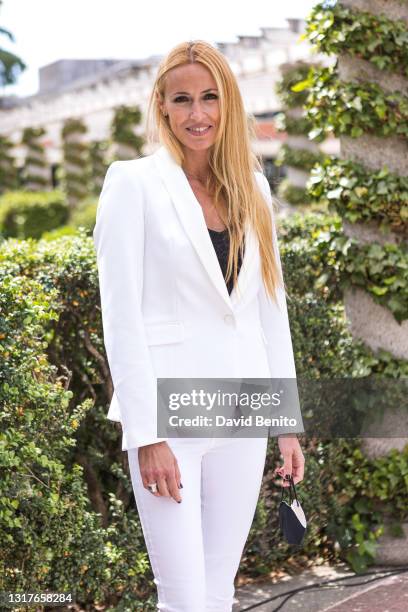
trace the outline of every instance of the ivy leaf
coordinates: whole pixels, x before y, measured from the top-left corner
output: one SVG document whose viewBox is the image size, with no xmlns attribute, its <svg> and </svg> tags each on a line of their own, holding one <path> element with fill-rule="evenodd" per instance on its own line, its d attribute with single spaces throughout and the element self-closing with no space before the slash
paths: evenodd
<svg viewBox="0 0 408 612">
<path fill-rule="evenodd" d="M 349 104 L 349 106 L 356 109 L 361 112 L 362 111 L 362 107 L 361 98 L 358 96 L 356 96 Z"/>
<path fill-rule="evenodd" d="M 388 292 L 388 288 L 386 287 L 380 287 L 375 285 L 370 288 L 371 292 L 378 296 L 381 296 L 387 293 Z"/>
<path fill-rule="evenodd" d="M 382 56 L 375 55 L 371 57 L 371 61 L 380 69 L 382 70 L 386 67 L 388 62 L 388 58 Z"/>
<path fill-rule="evenodd" d="M 326 196 L 329 200 L 334 199 L 339 199 L 341 196 L 343 189 L 342 187 L 337 187 L 339 188 L 327 192 Z"/>
<path fill-rule="evenodd" d="M 383 250 L 379 244 L 372 244 L 369 250 L 369 256 L 378 259 L 383 259 L 385 255 L 385 254 Z"/>
<path fill-rule="evenodd" d="M 362 128 L 358 127 L 359 126 L 354 126 L 351 131 L 351 136 L 354 138 L 361 136 L 363 133 L 363 132 Z"/>
<path fill-rule="evenodd" d="M 367 564 L 363 557 L 359 555 L 355 552 L 351 551 L 346 554 L 346 558 L 356 573 L 360 573 L 364 571 L 367 567 Z"/>
<path fill-rule="evenodd" d="M 386 115 L 386 109 L 387 111 L 385 104 L 376 104 L 374 108 L 374 109 L 376 113 L 380 119 L 384 119 Z"/>
<path fill-rule="evenodd" d="M 368 540 L 367 539 L 364 543 L 364 548 L 366 553 L 373 557 L 375 556 L 375 554 L 377 546 L 376 542 Z"/>
<path fill-rule="evenodd" d="M 387 186 L 385 182 L 386 181 L 380 181 L 378 184 L 377 189 L 377 193 L 381 195 L 386 195 L 388 192 Z"/>
<path fill-rule="evenodd" d="M 377 174 L 377 178 L 380 179 L 387 177 L 389 174 L 389 170 L 387 166 L 385 164 L 381 169 L 379 173 Z"/>
<path fill-rule="evenodd" d="M 346 187 L 351 188 L 353 185 L 353 180 L 349 177 L 344 177 L 344 176 L 340 178 L 339 183 L 342 187 Z"/>
<path fill-rule="evenodd" d="M 316 139 L 317 138 L 323 133 L 323 129 L 321 128 L 314 128 L 316 129 L 312 129 L 308 134 L 308 137 L 312 140 Z"/>
<path fill-rule="evenodd" d="M 367 189 L 366 187 L 356 187 L 354 190 L 354 191 L 358 197 L 358 198 L 362 198 L 367 195 L 368 190 Z"/>
<path fill-rule="evenodd" d="M 293 92 L 300 92 L 311 88 L 314 82 L 313 79 L 309 78 L 298 82 L 290 88 Z"/>
</svg>

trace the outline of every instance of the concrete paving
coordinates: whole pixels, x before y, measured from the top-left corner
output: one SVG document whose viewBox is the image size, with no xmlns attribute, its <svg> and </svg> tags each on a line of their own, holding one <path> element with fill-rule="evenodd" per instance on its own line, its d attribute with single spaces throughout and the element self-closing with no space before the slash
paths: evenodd
<svg viewBox="0 0 408 612">
<path fill-rule="evenodd" d="M 377 576 L 367 576 L 357 575 L 345 566 L 331 566 L 323 564 L 304 571 L 298 575 L 286 575 L 281 578 L 254 584 L 249 584 L 236 589 L 233 612 L 241 612 L 252 610 L 256 612 L 273 612 L 284 600 L 284 594 L 292 590 L 338 578 L 349 577 L 349 580 L 343 580 L 328 586 L 301 591 L 287 600 L 279 610 L 286 612 L 406 612 L 408 608 L 408 571 L 402 574 L 381 578 L 372 582 L 368 582 Z M 367 572 L 381 572 L 396 571 L 395 567 L 374 566 L 367 569 Z"/>
</svg>

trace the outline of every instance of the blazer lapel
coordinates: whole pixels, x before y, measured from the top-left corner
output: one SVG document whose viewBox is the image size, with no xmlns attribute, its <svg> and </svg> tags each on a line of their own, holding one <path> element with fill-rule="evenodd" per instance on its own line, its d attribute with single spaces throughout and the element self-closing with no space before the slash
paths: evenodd
<svg viewBox="0 0 408 612">
<path fill-rule="evenodd" d="M 238 286 L 233 289 L 230 296 L 206 224 L 202 209 L 181 167 L 175 160 L 165 146 L 161 146 L 152 156 L 162 179 L 173 202 L 181 222 L 213 284 L 229 308 L 233 310 L 234 306 L 243 297 L 250 278 L 250 270 L 256 251 L 257 242 L 255 233 L 248 222 L 245 232 L 245 251 L 238 278 Z"/>
</svg>

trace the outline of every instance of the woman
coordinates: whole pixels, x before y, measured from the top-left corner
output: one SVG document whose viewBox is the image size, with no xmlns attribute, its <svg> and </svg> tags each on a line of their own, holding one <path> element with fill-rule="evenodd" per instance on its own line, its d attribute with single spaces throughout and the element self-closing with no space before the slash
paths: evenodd
<svg viewBox="0 0 408 612">
<path fill-rule="evenodd" d="M 154 154 L 135 160 L 115 162 L 108 169 L 99 202 L 94 237 L 97 255 L 105 345 L 114 387 L 108 418 L 122 423 L 122 449 L 127 451 L 133 489 L 158 592 L 158 609 L 177 612 L 230 611 L 233 605 L 234 580 L 256 508 L 264 467 L 268 437 L 187 437 L 159 436 L 157 406 L 157 378 L 188 379 L 296 377 L 284 289 L 269 186 L 251 149 L 248 123 L 236 80 L 223 54 L 202 40 L 178 44 L 160 64 L 149 105 L 149 123 L 157 127 L 161 147 Z M 303 479 L 304 458 L 295 433 L 304 431 L 300 418 L 297 427 L 280 432 L 279 445 L 285 464 L 275 471 L 283 477 L 292 473 L 295 484 Z"/>
</svg>

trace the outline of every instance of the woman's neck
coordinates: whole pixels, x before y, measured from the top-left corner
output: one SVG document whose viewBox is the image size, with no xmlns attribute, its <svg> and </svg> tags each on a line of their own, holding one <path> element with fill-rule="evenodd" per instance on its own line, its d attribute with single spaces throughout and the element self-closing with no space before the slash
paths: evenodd
<svg viewBox="0 0 408 612">
<path fill-rule="evenodd" d="M 191 180 L 196 180 L 205 185 L 210 169 L 208 159 L 208 150 L 200 151 L 195 151 L 189 150 L 185 152 L 185 158 L 182 167 L 187 177 Z"/>
</svg>

